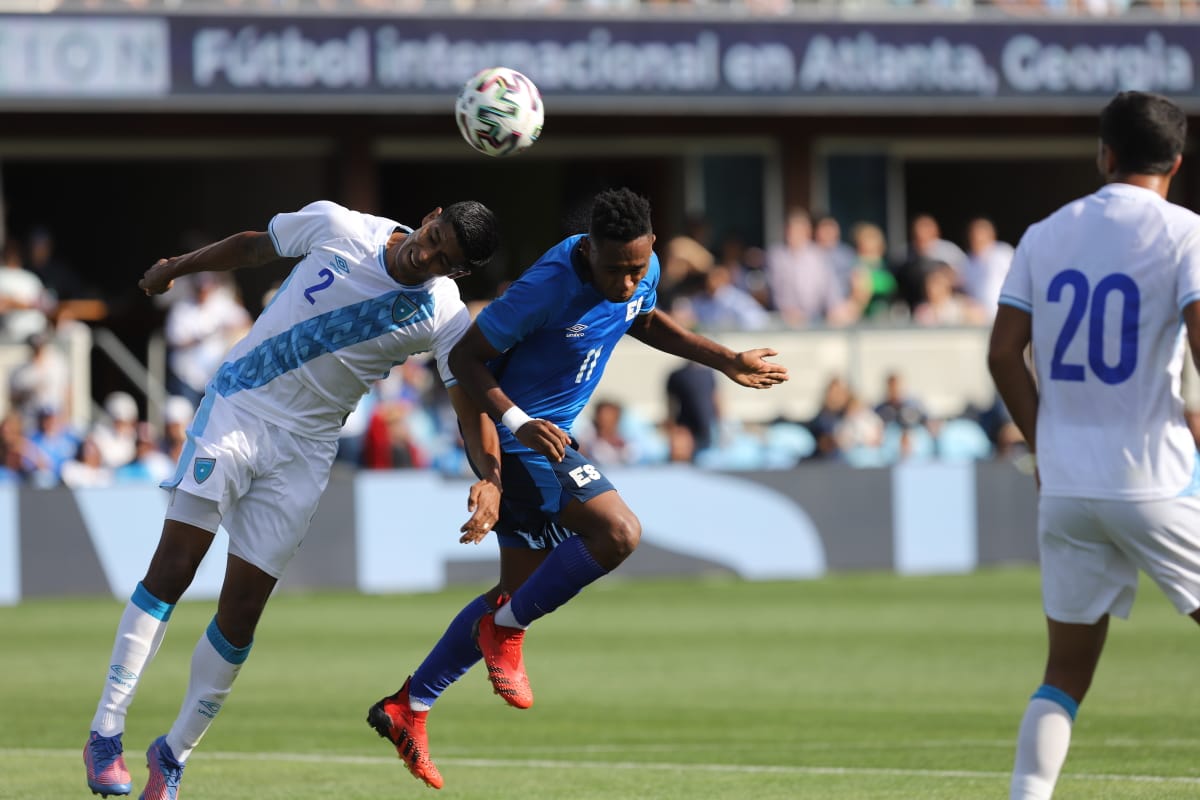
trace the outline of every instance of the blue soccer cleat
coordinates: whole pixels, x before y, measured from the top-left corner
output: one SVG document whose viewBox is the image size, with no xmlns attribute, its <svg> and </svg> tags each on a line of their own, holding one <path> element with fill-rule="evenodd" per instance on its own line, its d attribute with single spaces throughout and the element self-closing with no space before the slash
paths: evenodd
<svg viewBox="0 0 1200 800">
<path fill-rule="evenodd" d="M 129 795 L 132 789 L 131 779 L 123 757 L 122 734 L 109 737 L 102 736 L 92 730 L 83 750 L 83 757 L 87 770 L 87 783 L 93 793 L 105 797 L 112 795 Z"/>
<path fill-rule="evenodd" d="M 184 764 L 177 761 L 166 742 L 164 736 L 159 736 L 150 746 L 147 751 L 147 764 L 149 771 L 149 778 L 146 786 L 138 800 L 177 800 Z"/>
</svg>

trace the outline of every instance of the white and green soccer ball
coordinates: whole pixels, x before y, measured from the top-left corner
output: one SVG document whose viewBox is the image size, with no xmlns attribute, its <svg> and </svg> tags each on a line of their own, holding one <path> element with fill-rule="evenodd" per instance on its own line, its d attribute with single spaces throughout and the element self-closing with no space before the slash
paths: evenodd
<svg viewBox="0 0 1200 800">
<path fill-rule="evenodd" d="M 526 75 L 506 67 L 493 67 L 482 70 L 465 83 L 456 100 L 456 120 L 462 136 L 473 149 L 486 155 L 501 157 L 515 155 L 532 146 L 541 135 L 544 118 L 544 107 L 541 96 L 535 84 Z"/>
</svg>

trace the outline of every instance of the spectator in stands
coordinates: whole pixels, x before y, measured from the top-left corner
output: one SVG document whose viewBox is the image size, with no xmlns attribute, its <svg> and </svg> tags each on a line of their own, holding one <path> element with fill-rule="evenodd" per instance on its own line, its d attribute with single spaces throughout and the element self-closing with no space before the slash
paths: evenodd
<svg viewBox="0 0 1200 800">
<path fill-rule="evenodd" d="M 194 408 L 191 402 L 185 397 L 175 395 L 167 398 L 163 412 L 164 426 L 162 450 L 173 463 L 177 463 L 187 440 L 187 428 L 191 423 L 194 413 Z"/>
<path fill-rule="evenodd" d="M 115 470 L 115 481 L 119 483 L 148 483 L 156 485 L 171 477 L 175 470 L 176 462 L 163 452 L 160 448 L 152 426 L 147 422 L 139 422 L 137 426 L 136 455 L 133 460 Z"/>
<path fill-rule="evenodd" d="M 962 277 L 962 283 L 965 293 L 981 309 L 985 321 L 989 322 L 995 317 L 1002 284 L 1009 270 L 1014 254 L 1014 249 L 1010 244 L 998 241 L 994 225 L 988 218 L 979 217 L 970 222 L 967 229 L 968 255 Z"/>
<path fill-rule="evenodd" d="M 47 299 L 45 289 L 36 275 L 24 268 L 24 261 L 19 243 L 10 237 L 5 244 L 0 263 L 0 342 L 17 343 L 27 341 L 29 337 L 47 331 L 48 321 L 45 312 Z"/>
<path fill-rule="evenodd" d="M 893 371 L 886 374 L 884 399 L 873 409 L 886 425 L 897 425 L 903 428 L 926 425 L 928 416 L 922 404 L 906 392 L 903 379 L 899 372 Z"/>
<path fill-rule="evenodd" d="M 838 282 L 840 291 L 843 296 L 849 296 L 851 288 L 851 277 L 857 261 L 857 255 L 854 248 L 842 241 L 840 224 L 836 218 L 830 215 L 819 215 L 813 225 L 813 240 L 815 244 L 824 255 Z"/>
<path fill-rule="evenodd" d="M 661 261 L 660 281 L 657 292 L 659 308 L 673 312 L 676 299 L 682 295 L 692 291 L 703 283 L 704 277 L 716 261 L 708 246 L 709 228 L 706 218 L 694 214 L 688 220 L 686 233 L 673 237 L 666 243 Z"/>
<path fill-rule="evenodd" d="M 377 403 L 368 426 L 363 447 L 363 467 L 367 469 L 396 469 L 426 467 L 429 462 L 428 455 L 416 442 L 409 425 L 409 417 L 413 408 L 409 403 L 399 401 Z"/>
<path fill-rule="evenodd" d="M 114 470 L 104 464 L 100 449 L 97 445 L 94 436 L 89 434 L 79 445 L 75 457 L 62 462 L 61 471 L 62 484 L 70 488 L 99 488 L 111 486 L 115 483 Z"/>
<path fill-rule="evenodd" d="M 14 410 L 10 410 L 0 421 L 0 482 L 7 483 L 23 481 L 40 468 L 48 468 L 48 461 L 34 445 L 25 432 L 25 426 L 21 415 Z"/>
<path fill-rule="evenodd" d="M 41 281 L 47 293 L 48 309 L 55 320 L 76 319 L 87 321 L 97 321 L 107 316 L 107 306 L 100 298 L 97 290 L 87 284 L 77 271 L 56 253 L 54 238 L 47 227 L 37 227 L 30 233 L 28 267 Z"/>
<path fill-rule="evenodd" d="M 31 443 L 38 453 L 36 460 L 36 472 L 33 477 L 36 483 L 41 486 L 52 486 L 61 482 L 61 468 L 65 462 L 76 457 L 81 439 L 71 430 L 65 417 L 60 409 L 51 406 L 40 409 L 37 414 L 36 430 L 30 438 Z"/>
<path fill-rule="evenodd" d="M 838 451 L 843 454 L 861 450 L 872 451 L 877 450 L 883 444 L 884 422 L 856 393 L 851 392 L 846 400 L 843 413 L 834 427 L 833 436 Z"/>
<path fill-rule="evenodd" d="M 169 348 L 169 391 L 186 397 L 194 404 L 198 403 L 210 378 L 215 374 L 229 348 L 247 332 L 251 319 L 231 285 L 221 283 L 221 273 L 202 272 L 194 274 L 195 297 L 177 300 L 170 308 L 166 320 L 166 337 Z"/>
<path fill-rule="evenodd" d="M 121 391 L 114 391 L 107 396 L 104 404 L 106 418 L 96 424 L 90 434 L 90 438 L 100 454 L 102 464 L 109 469 L 116 469 L 130 463 L 137 456 L 137 427 L 139 412 L 135 399 L 128 393 Z"/>
<path fill-rule="evenodd" d="M 636 463 L 638 454 L 633 444 L 625 439 L 621 432 L 623 409 L 620 404 L 610 400 L 600 400 L 594 406 L 590 431 L 583 430 L 587 426 L 581 426 L 580 442 L 583 450 L 594 463 L 603 466 L 618 466 Z"/>
<path fill-rule="evenodd" d="M 849 385 L 841 376 L 834 376 L 827 383 L 820 407 L 814 417 L 805 423 L 816 441 L 814 457 L 823 458 L 836 456 L 840 451 L 835 434 L 836 430 L 846 413 L 851 395 Z"/>
<path fill-rule="evenodd" d="M 808 212 L 802 209 L 793 209 L 789 214 L 785 230 L 784 242 L 768 248 L 766 265 L 773 303 L 786 325 L 800 327 L 823 321 L 833 324 L 849 321 L 849 309 L 836 277 L 821 251 L 812 241 L 812 225 Z"/>
<path fill-rule="evenodd" d="M 954 288 L 955 274 L 954 270 L 949 264 L 938 264 L 925 275 L 925 298 L 913 312 L 914 321 L 923 326 L 947 326 L 976 325 L 984 323 L 986 319 L 984 312 L 974 301 L 963 295 L 956 293 Z"/>
<path fill-rule="evenodd" d="M 671 372 L 668 376 L 666 387 L 668 408 L 667 419 L 669 440 L 672 427 L 683 427 L 690 435 L 691 458 L 712 446 L 721 415 L 718 400 L 714 370 L 688 360 L 684 365 Z"/>
<path fill-rule="evenodd" d="M 910 248 L 908 258 L 901 266 L 897 275 L 901 296 L 913 311 L 926 299 L 926 276 L 946 265 L 951 268 L 950 279 L 952 289 L 957 288 L 966 262 L 966 255 L 957 245 L 941 238 L 940 226 L 934 217 L 928 214 L 920 214 L 913 219 L 911 226 Z"/>
<path fill-rule="evenodd" d="M 764 309 L 771 308 L 770 291 L 766 275 L 765 252 L 761 247 L 748 247 L 740 233 L 730 232 L 721 241 L 717 263 L 727 268 L 732 276 L 733 285 L 750 295 Z"/>
<path fill-rule="evenodd" d="M 886 259 L 886 241 L 882 230 L 872 223 L 857 223 L 852 231 L 856 258 L 851 277 L 850 302 L 858 319 L 889 319 L 898 304 L 898 283 Z"/>
<path fill-rule="evenodd" d="M 673 311 L 681 314 L 701 329 L 757 331 L 767 328 L 771 320 L 765 309 L 749 294 L 733 284 L 733 277 L 726 264 L 714 264 L 708 270 L 699 291 L 677 298 Z"/>
<path fill-rule="evenodd" d="M 70 410 L 70 370 L 66 359 L 48 332 L 40 332 L 29 337 L 30 359 L 14 369 L 9 380 L 10 404 L 21 413 L 22 417 L 30 424 L 35 420 L 37 409 L 48 406 Z"/>
</svg>

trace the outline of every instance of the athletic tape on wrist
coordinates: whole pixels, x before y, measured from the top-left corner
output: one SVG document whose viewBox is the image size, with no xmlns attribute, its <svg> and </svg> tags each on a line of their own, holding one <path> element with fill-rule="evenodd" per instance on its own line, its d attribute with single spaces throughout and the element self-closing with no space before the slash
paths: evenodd
<svg viewBox="0 0 1200 800">
<path fill-rule="evenodd" d="M 506 427 L 515 435 L 518 430 L 533 418 L 528 415 L 518 406 L 514 405 L 502 414 L 501 423 Z"/>
</svg>

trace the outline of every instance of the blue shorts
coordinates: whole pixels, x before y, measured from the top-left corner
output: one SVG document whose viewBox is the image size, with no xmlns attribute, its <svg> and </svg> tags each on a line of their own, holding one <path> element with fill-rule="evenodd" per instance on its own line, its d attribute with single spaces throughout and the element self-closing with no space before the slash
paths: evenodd
<svg viewBox="0 0 1200 800">
<path fill-rule="evenodd" d="M 554 463 L 541 454 L 528 450 L 517 453 L 502 452 L 501 464 L 503 487 L 499 517 L 495 530 L 501 546 L 531 549 L 551 549 L 575 533 L 558 522 L 559 513 L 573 499 L 582 503 L 615 488 L 602 473 L 575 449 L 568 447 L 562 462 Z"/>
</svg>

